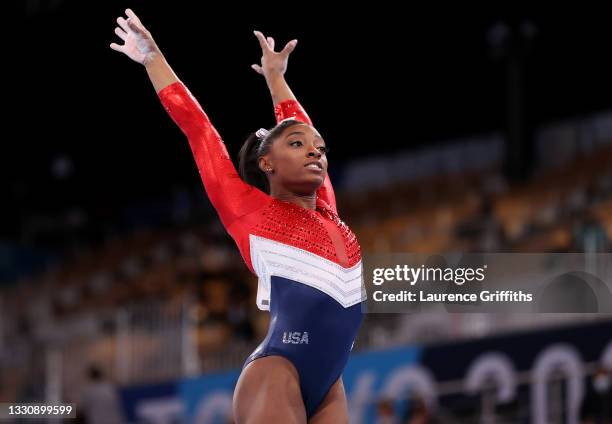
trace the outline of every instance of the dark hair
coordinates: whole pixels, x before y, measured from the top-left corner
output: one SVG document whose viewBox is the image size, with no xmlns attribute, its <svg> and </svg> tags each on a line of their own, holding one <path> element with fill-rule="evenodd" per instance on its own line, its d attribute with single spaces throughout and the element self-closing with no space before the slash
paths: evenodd
<svg viewBox="0 0 612 424">
<path fill-rule="evenodd" d="M 284 130 L 292 126 L 304 123 L 295 119 L 288 119 L 283 121 L 271 129 L 262 141 L 255 133 L 250 134 L 243 144 L 238 155 L 238 165 L 240 177 L 247 183 L 255 187 L 268 194 L 270 193 L 269 182 L 265 172 L 260 169 L 258 163 L 260 158 L 269 152 L 273 141 L 279 137 Z"/>
</svg>

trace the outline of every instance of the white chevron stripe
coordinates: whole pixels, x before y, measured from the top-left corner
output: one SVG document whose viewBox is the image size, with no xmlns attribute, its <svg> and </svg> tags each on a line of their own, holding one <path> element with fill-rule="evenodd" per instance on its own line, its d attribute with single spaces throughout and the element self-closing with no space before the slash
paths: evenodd
<svg viewBox="0 0 612 424">
<path fill-rule="evenodd" d="M 270 282 L 272 276 L 283 277 L 310 286 L 327 294 L 346 308 L 365 300 L 365 293 L 362 289 L 362 261 L 349 268 L 345 268 L 334 262 L 308 251 L 279 242 L 254 235 L 249 235 L 251 262 L 258 277 L 257 306 L 262 310 L 269 310 L 271 289 Z"/>
</svg>

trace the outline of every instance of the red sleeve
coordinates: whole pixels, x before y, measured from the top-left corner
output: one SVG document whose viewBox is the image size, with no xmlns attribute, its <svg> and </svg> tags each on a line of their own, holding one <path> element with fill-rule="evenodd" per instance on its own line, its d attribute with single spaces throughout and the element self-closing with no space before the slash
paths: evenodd
<svg viewBox="0 0 612 424">
<path fill-rule="evenodd" d="M 202 180 L 209 198 L 219 215 L 227 230 L 235 220 L 261 207 L 263 202 L 269 201 L 269 196 L 256 188 L 246 183 L 241 179 L 232 162 L 222 139 L 197 101 L 180 80 L 162 89 L 158 94 L 163 106 L 173 120 L 187 137 Z"/>
<path fill-rule="evenodd" d="M 283 120 L 289 118 L 295 118 L 295 119 L 308 124 L 312 126 L 312 122 L 304 109 L 297 100 L 285 100 L 275 106 L 275 114 L 277 123 L 279 123 Z M 326 202 L 336 214 L 337 212 L 335 194 L 328 173 L 321 187 L 317 191 L 317 197 Z"/>
</svg>

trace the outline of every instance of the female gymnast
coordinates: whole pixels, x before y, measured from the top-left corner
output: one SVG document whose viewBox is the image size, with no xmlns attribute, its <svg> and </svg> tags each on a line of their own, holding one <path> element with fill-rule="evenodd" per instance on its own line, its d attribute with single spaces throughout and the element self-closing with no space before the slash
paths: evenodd
<svg viewBox="0 0 612 424">
<path fill-rule="evenodd" d="M 260 129 L 246 140 L 240 151 L 238 172 L 232 164 L 224 143 L 199 104 L 169 66 L 150 33 L 131 10 L 126 9 L 127 19 L 119 16 L 115 33 L 124 41 L 122 45 L 113 43 L 109 46 L 144 66 L 164 108 L 187 137 L 206 191 L 224 226 L 236 243 L 247 266 L 258 277 L 257 306 L 271 313 L 269 330 L 264 340 L 245 362 L 234 392 L 233 411 L 235 423 L 348 423 L 348 409 L 341 376 L 362 320 L 361 253 L 355 235 L 337 215 L 335 196 L 327 172 L 326 144 L 284 80 L 289 55 L 296 46 L 297 40 L 290 41 L 281 52 L 275 52 L 273 39 L 255 31 L 262 51 L 261 65 L 251 65 L 255 71 L 264 76 L 272 96 L 277 125 L 270 130 Z"/>
</svg>

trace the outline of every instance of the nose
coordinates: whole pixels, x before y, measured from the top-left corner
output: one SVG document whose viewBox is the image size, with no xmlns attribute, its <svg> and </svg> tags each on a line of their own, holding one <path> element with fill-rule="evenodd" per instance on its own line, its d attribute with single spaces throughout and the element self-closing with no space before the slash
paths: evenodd
<svg viewBox="0 0 612 424">
<path fill-rule="evenodd" d="M 307 153 L 308 157 L 315 157 L 320 158 L 322 155 L 318 148 L 315 146 L 311 146 Z"/>
</svg>

